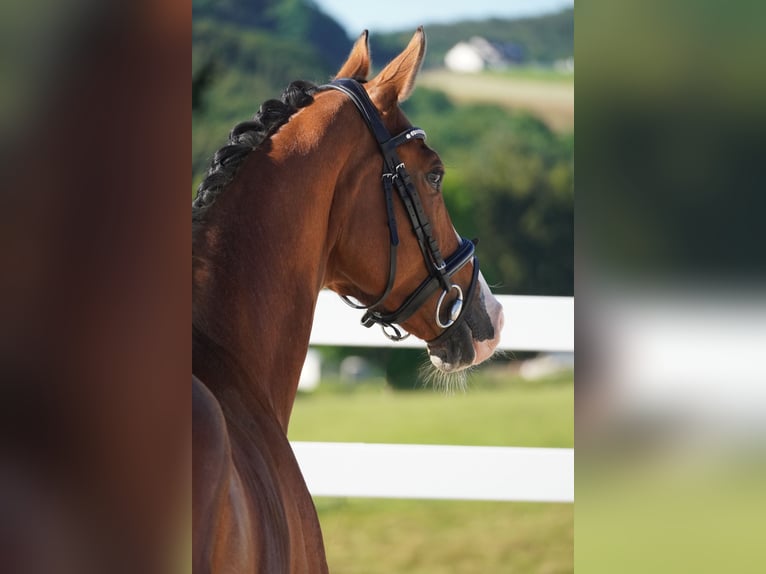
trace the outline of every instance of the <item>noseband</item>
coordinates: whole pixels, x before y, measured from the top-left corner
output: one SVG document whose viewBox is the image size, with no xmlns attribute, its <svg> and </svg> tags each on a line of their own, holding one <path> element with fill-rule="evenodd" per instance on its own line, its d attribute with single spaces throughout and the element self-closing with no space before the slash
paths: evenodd
<svg viewBox="0 0 766 574">
<path fill-rule="evenodd" d="M 412 127 L 392 138 L 365 90 L 356 80 L 341 77 L 325 85 L 319 89 L 334 89 L 346 94 L 355 105 L 378 143 L 384 159 L 384 172 L 382 176 L 390 236 L 390 262 L 388 283 L 382 295 L 371 306 L 360 305 L 341 295 L 342 299 L 350 306 L 366 311 L 360 322 L 367 328 L 380 323 L 385 335 L 391 340 L 399 341 L 410 335 L 396 327 L 409 318 L 435 293 L 441 288 L 442 292 L 437 304 L 435 322 L 441 328 L 445 329 L 431 344 L 442 341 L 464 317 L 464 301 L 470 301 L 477 282 L 479 267 L 475 253 L 475 242 L 462 238 L 459 248 L 445 260 L 432 233 L 432 228 L 411 178 L 395 151 L 399 146 L 415 139 L 426 140 L 426 135 L 423 129 Z M 380 308 L 392 290 L 395 280 L 399 239 L 393 204 L 393 191 L 394 187 L 403 202 L 419 244 L 429 275 L 405 300 L 395 311 L 388 313 Z M 472 279 L 464 298 L 461 287 L 451 281 L 452 276 L 474 259 Z M 457 300 L 452 304 L 447 322 L 441 321 L 441 307 L 447 295 L 453 291 L 457 292 Z"/>
</svg>

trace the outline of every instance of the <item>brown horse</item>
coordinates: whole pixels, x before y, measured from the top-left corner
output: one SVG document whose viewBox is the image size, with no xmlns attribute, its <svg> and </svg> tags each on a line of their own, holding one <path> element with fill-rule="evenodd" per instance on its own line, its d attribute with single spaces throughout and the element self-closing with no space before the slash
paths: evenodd
<svg viewBox="0 0 766 574">
<path fill-rule="evenodd" d="M 328 572 L 316 511 L 287 438 L 288 423 L 309 341 L 314 309 L 320 289 L 328 287 L 366 310 L 364 324 L 381 324 L 392 339 L 400 339 L 406 331 L 426 340 L 433 364 L 442 371 L 455 371 L 487 359 L 495 350 L 502 327 L 502 309 L 479 274 L 472 243 L 457 236 L 439 191 L 445 170 L 437 154 L 424 144 L 425 132 L 412 126 L 397 105 L 410 94 L 425 51 L 425 34 L 419 28 L 407 48 L 373 79 L 365 83 L 370 65 L 366 31 L 358 40 L 335 82 L 318 88 L 302 82 L 292 84 L 280 101 L 267 101 L 253 120 L 233 128 L 230 143 L 218 152 L 193 204 L 193 563 L 194 572 Z"/>
</svg>

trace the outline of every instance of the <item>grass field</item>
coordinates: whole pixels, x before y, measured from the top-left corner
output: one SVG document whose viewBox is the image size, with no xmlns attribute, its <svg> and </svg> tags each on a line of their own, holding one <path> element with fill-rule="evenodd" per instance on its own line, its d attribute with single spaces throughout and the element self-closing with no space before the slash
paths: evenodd
<svg viewBox="0 0 766 574">
<path fill-rule="evenodd" d="M 573 567 L 573 504 L 316 498 L 316 502 L 324 535 L 330 569 L 334 573 L 452 573 L 548 573 L 571 572 Z M 474 376 L 467 392 L 449 395 L 429 390 L 396 393 L 379 381 L 353 386 L 324 382 L 316 393 L 297 399 L 289 433 L 291 440 L 307 440 L 439 444 L 562 447 L 573 447 L 573 385 L 571 372 L 536 383 L 525 382 L 504 371 L 481 371 Z"/>
<path fill-rule="evenodd" d="M 573 131 L 574 125 L 574 75 L 533 69 L 521 69 L 501 72 L 490 72 L 478 74 L 463 74 L 442 70 L 425 71 L 419 76 L 418 85 L 444 91 L 457 103 L 467 103 L 474 102 L 496 104 L 511 110 L 525 110 L 541 118 L 552 129 L 561 133 Z"/>
</svg>

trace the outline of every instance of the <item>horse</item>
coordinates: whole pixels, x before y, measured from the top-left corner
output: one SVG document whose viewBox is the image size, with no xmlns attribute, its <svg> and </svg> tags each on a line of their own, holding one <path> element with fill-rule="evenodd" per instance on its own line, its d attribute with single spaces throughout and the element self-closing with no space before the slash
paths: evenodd
<svg viewBox="0 0 766 574">
<path fill-rule="evenodd" d="M 437 153 L 426 145 L 424 131 L 412 125 L 398 106 L 411 93 L 425 53 L 425 35 L 421 26 L 404 50 L 371 80 L 367 31 L 360 36 L 334 80 L 323 86 L 294 81 L 279 100 L 267 100 L 253 119 L 234 127 L 228 143 L 216 153 L 192 205 L 192 334 L 193 572 L 324 573 L 328 571 L 320 527 L 315 507 L 287 438 L 288 423 L 308 345 L 315 305 L 321 288 L 332 289 L 353 307 L 364 309 L 363 325 L 378 325 L 395 341 L 412 333 L 425 341 L 434 368 L 453 373 L 490 358 L 497 346 L 503 323 L 502 308 L 480 273 L 473 242 L 460 237 L 451 223 L 441 192 L 445 169 Z"/>
</svg>

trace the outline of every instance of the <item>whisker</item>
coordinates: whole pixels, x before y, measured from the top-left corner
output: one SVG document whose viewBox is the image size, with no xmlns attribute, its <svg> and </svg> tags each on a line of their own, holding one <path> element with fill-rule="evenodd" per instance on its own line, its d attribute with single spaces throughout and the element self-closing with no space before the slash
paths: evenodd
<svg viewBox="0 0 766 574">
<path fill-rule="evenodd" d="M 419 373 L 424 386 L 432 386 L 435 390 L 443 392 L 446 395 L 453 395 L 457 391 L 466 392 L 468 375 L 473 368 L 471 367 L 458 371 L 452 372 L 444 372 L 436 368 L 429 361 L 420 366 Z"/>
</svg>

